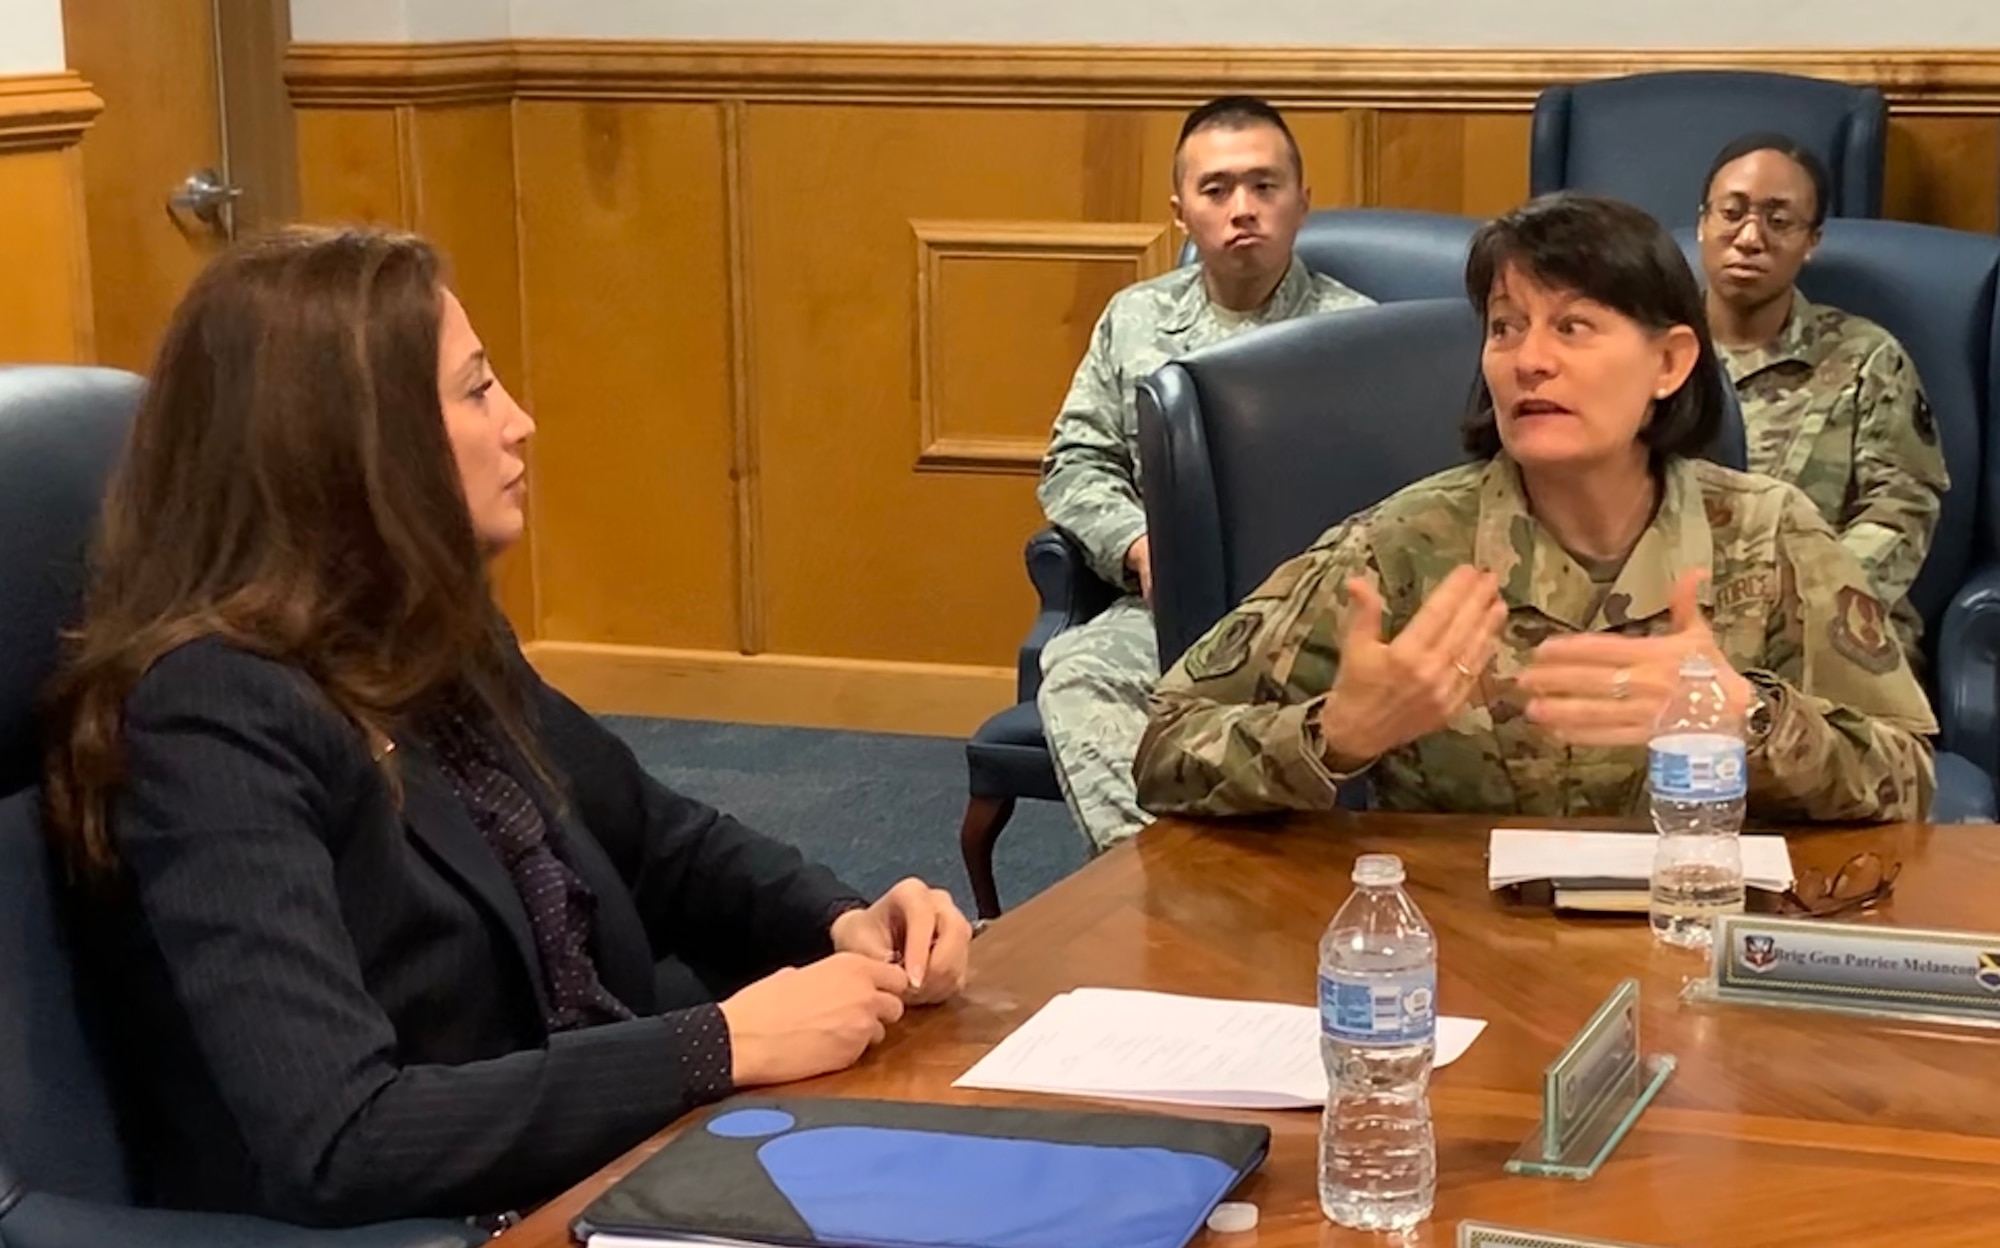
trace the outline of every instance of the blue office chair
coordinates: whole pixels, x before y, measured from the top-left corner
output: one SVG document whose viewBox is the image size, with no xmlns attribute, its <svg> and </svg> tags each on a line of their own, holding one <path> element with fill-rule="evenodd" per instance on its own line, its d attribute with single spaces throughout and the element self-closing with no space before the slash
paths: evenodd
<svg viewBox="0 0 2000 1248">
<path fill-rule="evenodd" d="M 86 1011 L 73 980 L 57 884 L 39 820 L 41 746 L 34 721 L 37 699 L 58 660 L 58 630 L 76 617 L 85 576 L 85 550 L 109 472 L 118 456 L 143 383 L 137 376 L 102 368 L 0 368 L 0 916 L 0 1153 L 0 1244 L 13 1248 L 462 1248 L 487 1237 L 463 1223 L 411 1221 L 347 1230 L 308 1230 L 254 1218 L 135 1208 L 110 1089 L 95 1055 Z"/>
<path fill-rule="evenodd" d="M 1336 313 L 1261 329 L 1169 364 L 1138 385 L 1142 470 L 1154 567 L 1154 612 L 1163 671 L 1285 560 L 1307 549 L 1327 528 L 1412 482 L 1465 461 L 1460 430 L 1477 372 L 1481 327 L 1465 298 L 1416 301 Z"/>
<path fill-rule="evenodd" d="M 1062 800 L 1035 700 L 1043 645 L 1060 629 L 1077 626 L 1101 611 L 1121 594 L 1092 574 L 1074 542 L 1052 527 L 1035 534 L 1026 547 L 1027 571 L 1040 599 L 1037 617 L 1017 656 L 1017 702 L 985 721 L 966 744 L 970 795 L 960 831 L 960 847 L 979 917 L 990 920 L 1002 912 L 993 867 L 994 848 L 1019 799 Z M 1461 296 L 1468 243 L 1479 222 L 1472 218 L 1425 212 L 1366 209 L 1335 209 L 1311 213 L 1298 238 L 1297 251 L 1309 268 L 1331 276 L 1381 302 Z M 1183 246 L 1182 264 L 1193 261 L 1192 246 Z"/>
<path fill-rule="evenodd" d="M 1083 623 L 1103 611 L 1123 593 L 1092 573 L 1080 547 L 1066 534 L 1052 527 L 1038 531 L 1026 545 L 1025 563 L 1039 600 L 1038 613 L 1016 659 L 1017 702 L 986 720 L 966 744 L 970 795 L 960 832 L 960 846 L 979 919 L 991 920 L 1002 912 L 993 866 L 994 848 L 1019 799 L 1062 801 L 1063 797 L 1046 742 L 1037 702 L 1043 648 L 1057 632 Z"/>
<path fill-rule="evenodd" d="M 1789 134 L 1824 160 L 1831 176 L 1829 216 L 1871 218 L 1881 215 L 1888 109 L 1881 90 L 1773 72 L 1673 71 L 1548 87 L 1537 99 L 1532 118 L 1530 184 L 1533 195 L 1569 188 L 1609 195 L 1645 209 L 1670 228 L 1695 225 L 1707 167 L 1723 144 L 1748 131 L 1776 131 Z"/>
</svg>

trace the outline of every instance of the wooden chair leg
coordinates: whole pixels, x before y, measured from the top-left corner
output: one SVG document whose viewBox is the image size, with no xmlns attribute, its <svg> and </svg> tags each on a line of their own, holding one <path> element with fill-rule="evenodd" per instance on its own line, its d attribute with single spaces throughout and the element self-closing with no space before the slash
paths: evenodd
<svg viewBox="0 0 2000 1248">
<path fill-rule="evenodd" d="M 978 915 L 982 921 L 998 918 L 1002 911 L 994 875 L 994 853 L 998 838 L 1014 812 L 1015 798 L 969 797 L 960 835 L 961 852 L 974 896 Z"/>
</svg>

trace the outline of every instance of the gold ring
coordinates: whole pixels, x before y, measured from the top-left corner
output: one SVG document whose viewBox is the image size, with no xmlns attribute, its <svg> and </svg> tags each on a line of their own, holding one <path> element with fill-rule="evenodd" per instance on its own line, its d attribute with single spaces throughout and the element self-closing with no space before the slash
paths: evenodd
<svg viewBox="0 0 2000 1248">
<path fill-rule="evenodd" d="M 1611 697 L 1616 700 L 1626 700 L 1630 695 L 1631 672 L 1629 668 L 1620 668 L 1613 673 L 1611 680 Z"/>
</svg>

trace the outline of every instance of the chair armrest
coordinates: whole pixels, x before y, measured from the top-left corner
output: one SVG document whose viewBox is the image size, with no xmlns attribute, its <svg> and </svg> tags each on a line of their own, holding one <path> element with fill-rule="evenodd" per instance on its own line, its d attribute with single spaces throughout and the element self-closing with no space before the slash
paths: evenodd
<svg viewBox="0 0 2000 1248">
<path fill-rule="evenodd" d="M 1107 584 L 1092 571 L 1078 543 L 1061 529 L 1045 527 L 1030 538 L 1024 553 L 1028 576 L 1038 595 L 1039 611 L 1017 657 L 1017 701 L 1033 701 L 1040 685 L 1042 648 L 1057 633 L 1093 618 L 1122 596 L 1123 590 Z"/>
<path fill-rule="evenodd" d="M 409 1220 L 345 1229 L 320 1229 L 297 1227 L 253 1217 L 118 1207 L 42 1193 L 30 1193 L 0 1219 L 0 1234 L 7 1248 L 102 1248 L 108 1244 L 131 1248 L 468 1248 L 488 1242 L 488 1236 L 467 1223 L 439 1220 Z"/>
<path fill-rule="evenodd" d="M 1965 757 L 1989 775 L 2000 775 L 2000 565 L 1979 570 L 1958 590 L 1944 612 L 1938 643 L 1937 691 L 1941 749 Z"/>
</svg>

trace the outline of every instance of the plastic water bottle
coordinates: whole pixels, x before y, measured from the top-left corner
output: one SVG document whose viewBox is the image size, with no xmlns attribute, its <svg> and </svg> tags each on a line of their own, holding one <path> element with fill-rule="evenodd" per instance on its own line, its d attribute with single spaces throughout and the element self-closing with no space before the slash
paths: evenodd
<svg viewBox="0 0 2000 1248">
<path fill-rule="evenodd" d="M 1402 1230 L 1425 1220 L 1433 1209 L 1436 1181 L 1435 1138 L 1426 1092 L 1435 1050 L 1436 940 L 1431 928 L 1403 889 L 1404 867 L 1395 855 L 1372 854 L 1359 857 L 1352 872 L 1355 888 L 1334 917 L 1321 941 L 1319 975 L 1322 1056 L 1329 1084 L 1320 1137 L 1319 1191 L 1323 1213 L 1336 1224 L 1363 1230 Z"/>
<path fill-rule="evenodd" d="M 1712 661 L 1697 653 L 1682 661 L 1679 688 L 1658 719 L 1649 751 L 1649 782 L 1652 818 L 1657 834 L 1649 907 L 1652 930 L 1659 940 L 1674 946 L 1701 948 L 1711 944 L 1715 916 L 1744 910 L 1745 892 L 1740 838 L 1747 788 L 1747 760 L 1740 717 L 1731 711 Z"/>
</svg>

